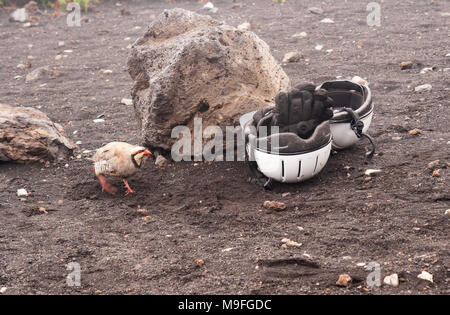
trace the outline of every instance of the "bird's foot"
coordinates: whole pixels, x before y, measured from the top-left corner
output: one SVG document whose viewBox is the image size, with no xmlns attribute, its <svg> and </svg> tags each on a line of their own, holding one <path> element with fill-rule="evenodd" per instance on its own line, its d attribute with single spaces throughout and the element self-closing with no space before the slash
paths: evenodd
<svg viewBox="0 0 450 315">
<path fill-rule="evenodd" d="M 99 175 L 98 178 L 101 184 L 102 188 L 102 192 L 106 192 L 113 195 L 116 194 L 117 190 L 117 188 L 113 185 L 108 182 L 104 177 L 105 176 Z"/>
<path fill-rule="evenodd" d="M 135 191 L 131 189 L 131 188 L 128 183 L 126 179 L 123 179 L 123 181 L 127 190 L 125 194 L 125 195 L 129 195 L 131 193 L 135 193 Z"/>
</svg>

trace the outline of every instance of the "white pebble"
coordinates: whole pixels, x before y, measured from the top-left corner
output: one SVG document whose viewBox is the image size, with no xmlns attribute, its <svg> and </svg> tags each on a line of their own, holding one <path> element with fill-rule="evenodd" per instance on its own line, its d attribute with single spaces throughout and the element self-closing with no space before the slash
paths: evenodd
<svg viewBox="0 0 450 315">
<path fill-rule="evenodd" d="M 325 18 L 323 19 L 319 22 L 328 24 L 332 24 L 335 22 L 331 19 L 329 18 Z"/>
<path fill-rule="evenodd" d="M 0 294 L 2 294 L 6 293 L 7 289 L 7 287 L 3 287 L 1 288 L 0 289 Z"/>
<path fill-rule="evenodd" d="M 132 99 L 123 98 L 121 101 L 122 104 L 129 106 L 133 105 L 133 103 Z"/>
<path fill-rule="evenodd" d="M 434 68 L 432 67 L 427 67 L 423 69 L 420 71 L 420 74 L 426 74 L 426 73 L 434 70 Z"/>
<path fill-rule="evenodd" d="M 396 274 L 391 274 L 393 275 L 386 276 L 383 281 L 386 284 L 394 287 L 398 287 L 399 283 L 398 275 Z"/>
<path fill-rule="evenodd" d="M 426 271 L 422 271 L 422 273 L 417 276 L 417 278 L 428 281 L 432 283 L 433 283 L 433 275 L 429 273 Z"/>
<path fill-rule="evenodd" d="M 214 4 L 212 2 L 208 2 L 202 7 L 205 9 L 212 9 L 214 8 Z"/>
<path fill-rule="evenodd" d="M 303 38 L 307 37 L 307 33 L 305 32 L 299 32 L 301 33 L 297 33 L 293 35 L 292 36 L 292 37 L 296 37 Z"/>
<path fill-rule="evenodd" d="M 26 189 L 20 188 L 22 189 L 18 189 L 17 192 L 17 196 L 21 197 L 22 196 L 28 196 L 28 193 Z"/>
<path fill-rule="evenodd" d="M 357 266 L 360 267 L 365 267 L 366 265 L 366 263 L 357 263 Z"/>
<path fill-rule="evenodd" d="M 248 31 L 251 27 L 250 23 L 246 22 L 245 22 L 241 24 L 237 27 L 239 29 L 237 30 L 244 31 Z"/>
<path fill-rule="evenodd" d="M 359 84 L 368 86 L 369 84 L 370 83 L 366 80 L 358 76 L 354 76 L 351 80 L 352 81 Z"/>
<path fill-rule="evenodd" d="M 320 51 L 322 50 L 324 46 L 319 44 L 320 45 L 316 45 L 315 48 L 315 50 Z"/>
<path fill-rule="evenodd" d="M 422 85 L 415 87 L 415 92 L 428 92 L 432 90 L 432 85 L 430 84 L 426 84 Z"/>
<path fill-rule="evenodd" d="M 365 171 L 365 175 L 367 176 L 371 176 L 372 174 L 376 174 L 381 172 L 381 170 L 375 169 L 369 169 Z"/>
<path fill-rule="evenodd" d="M 447 209 L 445 212 L 446 217 L 447 216 L 450 216 L 450 209 Z"/>
<path fill-rule="evenodd" d="M 103 119 L 94 119 L 93 122 L 96 123 L 102 123 L 106 121 Z"/>
</svg>

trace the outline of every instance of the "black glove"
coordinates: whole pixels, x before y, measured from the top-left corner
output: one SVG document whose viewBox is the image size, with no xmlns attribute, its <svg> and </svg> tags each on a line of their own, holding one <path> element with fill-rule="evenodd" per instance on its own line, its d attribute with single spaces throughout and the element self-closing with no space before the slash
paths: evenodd
<svg viewBox="0 0 450 315">
<path fill-rule="evenodd" d="M 317 126 L 324 121 L 331 119 L 333 116 L 333 112 L 330 108 L 333 104 L 333 100 L 327 96 L 327 91 L 322 89 L 316 91 L 316 87 L 311 84 L 301 84 L 295 86 L 289 93 L 281 92 L 276 96 L 276 104 L 271 124 L 280 128 L 280 132 L 293 132 L 305 139 L 309 138 L 312 134 Z"/>
</svg>

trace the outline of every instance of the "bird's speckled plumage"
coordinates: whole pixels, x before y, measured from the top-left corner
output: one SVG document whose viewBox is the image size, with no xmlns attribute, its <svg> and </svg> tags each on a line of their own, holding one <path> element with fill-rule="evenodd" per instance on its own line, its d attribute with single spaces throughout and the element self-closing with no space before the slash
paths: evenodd
<svg viewBox="0 0 450 315">
<path fill-rule="evenodd" d="M 95 172 L 96 176 L 101 175 L 108 175 L 118 177 L 125 179 L 133 175 L 137 172 L 138 168 L 133 162 L 132 157 L 134 154 L 134 158 L 138 166 L 141 165 L 144 153 L 135 153 L 141 151 L 145 151 L 144 147 L 132 145 L 124 142 L 111 142 L 97 150 L 93 157 Z"/>
</svg>

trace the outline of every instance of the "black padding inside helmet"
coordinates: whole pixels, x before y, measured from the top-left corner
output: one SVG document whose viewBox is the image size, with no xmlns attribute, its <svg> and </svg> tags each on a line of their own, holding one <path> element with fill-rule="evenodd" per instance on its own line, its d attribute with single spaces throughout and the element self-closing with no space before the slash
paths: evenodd
<svg viewBox="0 0 450 315">
<path fill-rule="evenodd" d="M 330 91 L 328 92 L 328 96 L 334 100 L 334 103 L 333 108 L 336 109 L 343 108 L 347 108 L 349 107 L 353 109 L 353 110 L 357 110 L 364 102 L 364 98 L 362 94 L 353 90 L 349 91 L 336 90 L 334 91 Z"/>
<path fill-rule="evenodd" d="M 331 81 L 323 83 L 319 88 L 326 90 L 329 97 L 334 100 L 333 109 L 334 111 L 344 108 L 351 108 L 360 118 L 372 111 L 373 107 L 372 102 L 370 88 L 347 80 L 340 80 L 338 81 Z M 335 112 L 332 121 L 337 122 L 346 121 L 351 119 L 347 112 Z"/>
</svg>

